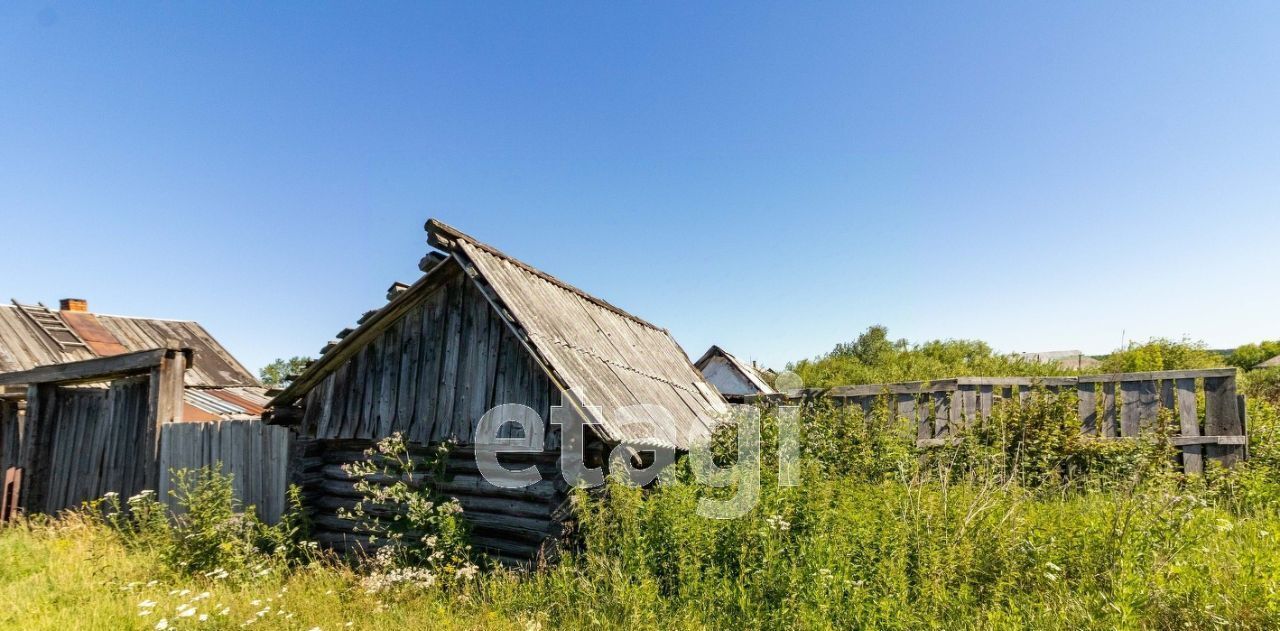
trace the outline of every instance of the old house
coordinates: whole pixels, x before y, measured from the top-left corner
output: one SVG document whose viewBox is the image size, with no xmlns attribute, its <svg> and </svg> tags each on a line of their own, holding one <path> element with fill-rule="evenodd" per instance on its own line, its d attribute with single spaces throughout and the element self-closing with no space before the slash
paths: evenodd
<svg viewBox="0 0 1280 631">
<path fill-rule="evenodd" d="M 748 365 L 718 346 L 712 345 L 695 364 L 709 383 L 716 387 L 719 392 L 726 397 L 735 398 L 757 395 L 775 395 L 776 391 L 767 381 L 765 372 L 753 364 Z"/>
<path fill-rule="evenodd" d="M 168 480 L 161 473 L 167 469 L 160 453 L 166 425 L 210 425 L 191 421 L 255 422 L 268 398 L 257 380 L 197 323 L 90 313 L 85 300 L 65 299 L 56 311 L 39 304 L 0 305 L 0 474 L 0 520 L 9 518 L 16 511 L 53 513 L 109 492 L 131 494 L 147 489 L 163 491 Z M 182 454 L 195 451 L 188 445 L 169 444 Z M 277 502 L 263 509 L 279 511 Z"/>
<path fill-rule="evenodd" d="M 1055 364 L 1064 369 L 1082 371 L 1095 369 L 1101 366 L 1102 362 L 1090 356 L 1084 355 L 1080 350 L 1065 350 L 1060 351 L 1025 352 L 1018 355 L 1021 359 L 1028 362 L 1047 364 Z"/>
<path fill-rule="evenodd" d="M 259 418 L 268 399 L 259 381 L 197 322 L 100 314 L 89 311 L 87 302 L 80 299 L 62 299 L 56 311 L 39 303 L 31 305 L 12 300 L 10 305 L 0 305 L 0 373 L 28 370 L 36 367 L 112 356 L 170 346 L 192 349 L 194 356 L 193 364 L 185 371 L 183 417 L 187 421 Z M 24 392 L 10 391 L 7 396 L 20 398 Z"/>
<path fill-rule="evenodd" d="M 417 446 L 454 441 L 445 476 L 436 481 L 437 489 L 458 499 L 473 530 L 474 546 L 515 562 L 537 556 L 564 531 L 568 485 L 562 475 L 560 428 L 545 424 L 541 450 L 517 456 L 524 465 L 537 465 L 539 481 L 523 488 L 496 487 L 477 471 L 478 420 L 494 406 L 513 403 L 528 406 L 542 419 L 551 419 L 553 406 L 563 406 L 589 424 L 582 445 L 566 445 L 565 449 L 581 449 L 590 464 L 601 465 L 606 449 L 625 441 L 683 449 L 708 436 L 726 406 L 668 332 L 432 219 L 426 226 L 430 244 L 439 250 L 421 261 L 422 277 L 411 285 L 393 284 L 386 303 L 324 348 L 322 356 L 271 402 L 270 422 L 293 425 L 297 431 L 295 480 L 302 481 L 318 541 L 343 548 L 363 543 L 352 522 L 339 518 L 338 511 L 360 499 L 342 466 L 378 440 L 398 432 Z M 661 407 L 661 413 L 633 413 L 643 405 Z M 513 430 L 506 437 L 522 438 Z"/>
</svg>

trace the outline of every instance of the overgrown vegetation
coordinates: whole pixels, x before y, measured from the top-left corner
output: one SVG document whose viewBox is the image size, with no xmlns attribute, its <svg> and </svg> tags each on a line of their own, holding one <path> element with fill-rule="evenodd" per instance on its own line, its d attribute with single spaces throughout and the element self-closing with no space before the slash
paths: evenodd
<svg viewBox="0 0 1280 631">
<path fill-rule="evenodd" d="M 107 527 L 126 548 L 153 556 L 169 571 L 180 576 L 217 576 L 222 579 L 244 580 L 309 562 L 315 558 L 316 548 L 306 541 L 306 532 L 298 489 L 290 488 L 289 509 L 279 523 L 270 526 L 258 519 L 252 507 L 245 507 L 235 498 L 231 478 L 214 469 L 184 470 L 171 472 L 178 509 L 171 522 L 167 508 L 152 491 L 145 491 L 122 502 L 114 492 L 84 508 L 83 515 L 87 521 Z"/>
<path fill-rule="evenodd" d="M 215 476 L 199 476 L 184 519 L 168 527 L 147 499 L 123 521 L 94 521 L 85 514 L 0 532 L 0 553 L 14 562 L 0 565 L 0 626 L 31 628 L 155 628 L 162 618 L 166 628 L 413 628 L 427 621 L 439 628 L 862 628 L 895 629 L 940 628 L 1275 628 L 1280 622 L 1280 488 L 1276 409 L 1252 402 L 1253 458 L 1247 466 L 1188 479 L 1174 469 L 1167 446 L 1143 441 L 1099 443 L 1069 431 L 1075 411 L 1071 400 L 1041 394 L 1024 407 L 1000 406 L 987 429 L 961 434 L 959 444 L 922 453 L 910 447 L 910 428 L 880 410 L 868 415 L 819 403 L 800 416 L 803 435 L 802 485 L 779 486 L 776 470 L 777 413 L 764 411 L 763 487 L 759 505 L 743 519 L 712 520 L 694 514 L 699 499 L 728 493 L 695 484 L 687 468 L 650 492 L 613 483 L 603 495 L 578 497 L 585 548 L 552 567 L 530 573 L 495 569 L 453 584 L 405 581 L 392 591 L 370 584 L 366 570 L 319 557 L 279 553 L 260 529 L 225 528 L 222 522 L 247 519 L 222 512 L 228 504 Z M 721 435 L 722 457 L 731 458 L 732 436 Z M 227 577 L 215 569 L 247 569 Z M 219 508 L 199 513 L 204 502 Z"/>
<path fill-rule="evenodd" d="M 1268 340 L 1257 343 L 1244 344 L 1236 348 L 1226 360 L 1229 365 L 1248 370 L 1263 362 L 1280 355 L 1280 340 Z"/>
<path fill-rule="evenodd" d="M 1225 358 L 1209 349 L 1203 342 L 1188 340 L 1175 341 L 1163 338 L 1155 338 L 1143 343 L 1131 343 L 1124 349 L 1117 351 L 1103 358 L 1100 373 L 1136 372 L 1209 368 L 1226 366 Z"/>
<path fill-rule="evenodd" d="M 356 521 L 358 530 L 370 534 L 370 544 L 377 546 L 376 553 L 367 559 L 370 573 L 363 583 L 377 592 L 407 586 L 427 587 L 439 583 L 450 584 L 474 578 L 479 567 L 473 562 L 466 522 L 461 518 L 462 508 L 456 500 L 442 496 L 428 483 L 430 476 L 442 476 L 450 447 L 447 442 L 439 445 L 423 460 L 410 456 L 407 443 L 400 433 L 395 433 L 365 452 L 366 460 L 344 465 L 344 470 L 357 481 L 355 487 L 364 497 L 350 510 L 340 509 L 339 516 Z"/>
<path fill-rule="evenodd" d="M 0 628 L 414 628 L 557 629 L 637 628 L 824 629 L 1271 629 L 1280 627 L 1280 419 L 1275 400 L 1260 395 L 1277 378 L 1259 370 L 1246 375 L 1251 460 L 1229 471 L 1211 466 L 1204 476 L 1183 476 L 1165 440 L 1099 441 L 1078 434 L 1074 396 L 1036 391 L 1025 406 L 998 405 L 989 424 L 954 434 L 954 444 L 922 451 L 914 447 L 915 428 L 880 407 L 868 413 L 819 401 L 801 411 L 800 486 L 778 483 L 779 411 L 763 409 L 760 504 L 743 518 L 719 520 L 697 516 L 698 501 L 735 493 L 698 484 L 686 460 L 650 491 L 611 482 L 604 492 L 575 495 L 583 546 L 556 565 L 527 572 L 490 568 L 466 580 L 388 580 L 385 566 L 348 564 L 312 551 L 297 520 L 272 528 L 241 515 L 217 474 L 186 475 L 185 516 L 170 525 L 147 496 L 0 532 Z M 408 460 L 400 440 L 381 444 L 379 460 L 354 472 L 372 484 L 353 513 L 384 540 L 398 542 L 391 571 L 410 575 L 424 567 L 436 578 L 446 566 L 430 566 L 439 546 L 422 545 L 432 533 L 454 533 L 446 554 L 453 572 L 465 566 L 465 531 L 446 499 L 415 483 L 436 461 Z M 879 371 L 882 356 L 914 366 L 886 368 L 910 380 L 928 376 L 910 371 L 983 362 L 983 352 L 948 354 L 869 340 L 846 349 L 851 368 Z M 716 457 L 723 465 L 736 458 L 736 434 L 727 428 L 716 435 Z M 1167 417 L 1149 428 L 1157 440 Z"/>
<path fill-rule="evenodd" d="M 798 374 L 806 387 L 828 387 L 840 385 L 926 380 L 965 376 L 1044 376 L 1072 374 L 1057 364 L 1026 361 L 1017 355 L 996 354 L 987 343 L 976 340 L 936 340 L 914 345 L 904 339 L 891 340 L 886 327 L 877 325 L 869 328 L 853 342 L 837 344 L 831 352 L 815 359 L 801 360 L 789 365 L 788 369 Z"/>
</svg>

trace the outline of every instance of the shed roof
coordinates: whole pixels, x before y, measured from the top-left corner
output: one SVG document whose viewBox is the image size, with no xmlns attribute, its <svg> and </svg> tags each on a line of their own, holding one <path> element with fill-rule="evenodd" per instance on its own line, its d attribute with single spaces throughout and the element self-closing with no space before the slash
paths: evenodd
<svg viewBox="0 0 1280 631">
<path fill-rule="evenodd" d="M 699 370 L 703 370 L 712 359 L 718 356 L 723 358 L 762 394 L 776 394 L 775 390 L 764 380 L 760 370 L 743 362 L 730 353 L 717 345 L 712 345 L 694 364 Z"/>
<path fill-rule="evenodd" d="M 423 279 L 397 296 L 346 336 L 273 401 L 272 405 L 291 405 L 341 363 L 343 345 L 358 344 L 376 330 L 390 325 L 404 305 L 433 289 L 427 279 L 449 265 L 461 265 L 556 384 L 567 392 L 567 401 L 589 417 L 605 440 L 618 441 L 648 439 L 683 449 L 708 436 L 727 407 L 719 393 L 709 385 L 668 332 L 433 219 L 426 226 L 432 245 L 449 254 L 450 260 L 431 268 Z M 659 405 L 666 414 L 651 411 L 621 415 L 618 410 L 640 405 Z"/>
<path fill-rule="evenodd" d="M 195 352 L 193 365 L 185 374 L 185 385 L 192 387 L 257 387 L 262 384 L 197 322 L 120 316 L 71 311 L 47 310 L 51 315 L 85 341 L 84 345 L 64 345 L 59 343 L 15 305 L 0 305 L 0 372 L 24 370 L 44 365 L 89 359 L 168 346 L 178 346 L 191 349 Z"/>
</svg>

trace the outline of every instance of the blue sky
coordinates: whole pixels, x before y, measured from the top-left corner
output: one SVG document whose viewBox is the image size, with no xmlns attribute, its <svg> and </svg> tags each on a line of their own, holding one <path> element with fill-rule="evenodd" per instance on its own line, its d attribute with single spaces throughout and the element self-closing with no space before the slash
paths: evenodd
<svg viewBox="0 0 1280 631">
<path fill-rule="evenodd" d="M 52 3 L 0 3 L 0 215 L 7 243 L 1 297 L 50 303 L 69 295 L 86 297 L 94 311 L 198 320 L 253 369 L 280 355 L 310 354 L 382 298 L 391 281 L 416 279 L 427 217 L 436 217 L 671 330 L 695 358 L 712 342 L 773 366 L 823 352 L 877 322 L 908 339 L 982 338 L 1005 352 L 1073 348 L 1101 354 L 1128 338 L 1191 336 L 1219 348 L 1280 335 L 1280 4 L 1172 3 L 406 3 Z"/>
</svg>

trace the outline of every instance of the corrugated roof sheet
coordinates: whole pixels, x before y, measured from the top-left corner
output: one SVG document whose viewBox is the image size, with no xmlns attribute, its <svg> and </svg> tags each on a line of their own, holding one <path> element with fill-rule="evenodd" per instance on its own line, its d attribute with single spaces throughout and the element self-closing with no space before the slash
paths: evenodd
<svg viewBox="0 0 1280 631">
<path fill-rule="evenodd" d="M 185 373 L 185 385 L 192 387 L 260 386 L 256 378 L 196 322 L 153 319 L 78 312 L 51 311 L 83 336 L 92 348 L 77 347 L 60 350 L 56 344 L 49 344 L 45 333 L 36 329 L 13 305 L 0 305 L 0 372 L 31 369 L 37 366 L 89 359 L 105 355 L 146 350 L 172 344 L 192 349 L 195 353 L 193 365 Z M 104 331 L 117 343 L 103 336 Z"/>
<path fill-rule="evenodd" d="M 191 414 L 189 409 L 183 420 L 203 420 L 259 418 L 269 400 L 263 387 L 239 387 L 237 388 L 187 388 L 184 393 L 184 398 L 187 405 L 196 410 L 198 414 Z"/>
</svg>

